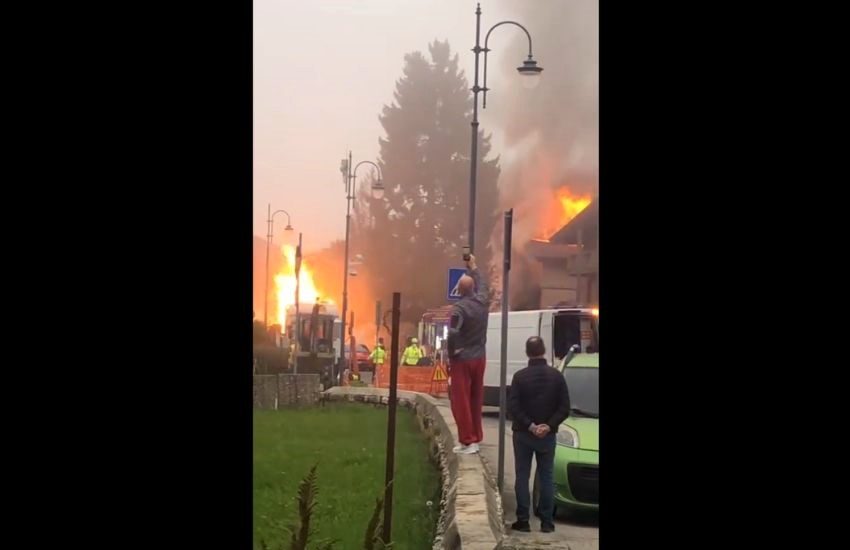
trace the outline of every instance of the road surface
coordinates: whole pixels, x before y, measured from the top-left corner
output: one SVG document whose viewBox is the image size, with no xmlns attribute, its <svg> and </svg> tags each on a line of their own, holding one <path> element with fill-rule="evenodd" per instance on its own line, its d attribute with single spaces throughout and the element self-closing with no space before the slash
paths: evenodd
<svg viewBox="0 0 850 550">
<path fill-rule="evenodd" d="M 572 515 L 566 516 L 561 512 L 555 522 L 555 533 L 541 533 L 539 520 L 533 516 L 531 522 L 532 533 L 515 533 L 510 530 L 510 525 L 515 519 L 516 499 L 514 493 L 514 464 L 511 439 L 512 435 L 509 421 L 505 431 L 505 470 L 503 506 L 505 512 L 506 532 L 511 543 L 531 543 L 552 548 L 559 548 L 575 550 L 599 550 L 598 516 L 594 514 Z M 495 475 L 498 467 L 498 439 L 499 427 L 498 408 L 485 407 L 485 414 L 483 423 L 484 431 L 484 440 L 481 446 L 481 454 L 488 462 Z"/>
</svg>

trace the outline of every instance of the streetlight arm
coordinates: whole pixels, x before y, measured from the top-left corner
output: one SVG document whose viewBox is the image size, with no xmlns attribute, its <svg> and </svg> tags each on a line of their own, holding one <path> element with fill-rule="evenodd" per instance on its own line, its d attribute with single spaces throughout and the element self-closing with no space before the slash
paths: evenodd
<svg viewBox="0 0 850 550">
<path fill-rule="evenodd" d="M 380 167 L 380 166 L 373 162 L 368 160 L 365 160 L 360 162 L 355 166 L 354 171 L 355 176 L 356 176 L 356 172 L 358 167 L 363 164 L 369 164 L 375 168 L 378 172 L 380 177 L 382 178 L 382 173 Z"/>
<path fill-rule="evenodd" d="M 365 160 L 358 163 L 354 168 L 352 173 L 353 183 L 351 191 L 351 194 L 349 198 L 353 199 L 356 195 L 355 189 L 356 185 L 356 176 L 357 168 L 364 164 L 368 164 L 372 166 L 377 170 L 378 174 L 380 180 L 383 180 L 381 168 L 377 164 L 369 160 Z"/>
<path fill-rule="evenodd" d="M 531 35 L 525 27 L 519 23 L 514 21 L 502 21 L 490 28 L 485 37 L 484 56 L 483 90 L 483 103 L 482 108 L 486 109 L 487 81 L 487 62 L 489 49 L 488 44 L 490 34 L 498 27 L 502 25 L 509 24 L 515 25 L 524 31 L 528 38 L 529 51 L 528 58 L 532 60 L 532 42 Z"/>
<path fill-rule="evenodd" d="M 291 226 L 291 219 L 290 214 L 286 211 L 281 209 L 276 211 L 270 216 L 270 220 L 273 220 L 274 216 L 278 214 L 279 213 L 283 213 L 287 215 L 287 224 Z"/>
</svg>

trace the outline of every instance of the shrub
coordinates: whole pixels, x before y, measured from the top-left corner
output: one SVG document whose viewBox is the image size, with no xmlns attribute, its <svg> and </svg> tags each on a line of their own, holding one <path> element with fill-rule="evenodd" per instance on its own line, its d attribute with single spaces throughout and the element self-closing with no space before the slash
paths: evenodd
<svg viewBox="0 0 850 550">
<path fill-rule="evenodd" d="M 297 500 L 298 506 L 299 522 L 288 529 L 289 535 L 289 544 L 288 549 L 282 543 L 277 547 L 281 550 L 306 550 L 311 538 L 315 535 L 315 531 L 311 529 L 311 523 L 313 511 L 316 505 L 316 498 L 318 494 L 317 473 L 316 475 L 317 465 L 314 465 L 299 484 Z M 386 543 L 382 540 L 383 522 L 383 497 L 378 497 L 374 509 L 365 533 L 363 546 L 363 550 L 392 550 L 392 543 Z M 332 550 L 336 540 L 321 540 L 316 542 L 314 548 L 318 550 Z M 260 543 L 262 550 L 270 550 L 270 546 L 262 539 Z"/>
</svg>

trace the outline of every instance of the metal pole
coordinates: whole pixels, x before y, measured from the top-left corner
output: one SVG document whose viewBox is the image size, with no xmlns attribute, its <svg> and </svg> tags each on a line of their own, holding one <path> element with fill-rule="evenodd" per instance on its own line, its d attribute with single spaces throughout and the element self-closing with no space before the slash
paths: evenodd
<svg viewBox="0 0 850 550">
<path fill-rule="evenodd" d="M 376 303 L 376 334 L 375 343 L 377 344 L 379 336 L 380 328 L 382 317 L 382 304 L 379 299 Z"/>
<path fill-rule="evenodd" d="M 376 333 L 373 350 L 377 349 L 380 336 L 380 328 L 382 320 L 382 304 L 380 300 L 376 300 L 376 315 L 375 319 L 376 325 Z M 373 364 L 373 387 L 379 388 L 380 386 L 379 371 L 383 369 L 384 365 L 382 363 L 380 369 L 375 362 Z M 385 361 L 386 352 L 383 356 Z"/>
<path fill-rule="evenodd" d="M 376 333 L 373 350 L 377 348 L 380 336 L 380 328 L 382 320 L 382 304 L 380 300 L 376 300 L 376 315 L 375 319 L 376 323 Z M 373 363 L 373 386 L 379 389 L 379 375 L 382 374 L 378 371 L 383 369 L 383 363 L 379 369 L 376 363 Z M 387 357 L 385 353 L 384 358 Z"/>
<path fill-rule="evenodd" d="M 346 228 L 345 235 L 344 272 L 343 298 L 341 320 L 341 337 L 340 366 L 344 365 L 345 360 L 346 340 L 346 335 L 345 331 L 346 325 L 348 273 L 349 253 L 350 221 L 351 189 L 353 177 L 352 170 L 352 154 L 350 150 L 348 161 L 348 173 L 346 181 Z M 332 376 L 335 385 L 337 380 L 336 370 L 332 368 Z"/>
<path fill-rule="evenodd" d="M 391 351 L 391 361 L 388 422 L 387 436 L 386 465 L 385 485 L 386 489 L 384 507 L 383 541 L 388 544 L 391 540 L 393 495 L 394 463 L 397 399 L 398 356 L 400 313 L 400 293 L 394 291 L 393 295 L 392 316 Z"/>
<path fill-rule="evenodd" d="M 359 376 L 359 368 L 357 368 L 356 351 L 357 348 L 356 343 L 356 338 L 353 333 L 354 321 L 354 311 L 351 311 L 350 315 L 349 332 L 349 339 L 351 351 L 349 354 L 349 368 L 351 373 L 357 373 Z"/>
<path fill-rule="evenodd" d="M 500 494 L 503 490 L 504 476 L 506 414 L 507 343 L 508 334 L 509 288 L 509 275 L 511 258 L 512 225 L 513 209 L 504 212 L 504 238 L 501 310 L 501 345 L 500 368 L 500 399 L 499 422 L 498 471 L 497 481 Z"/>
<path fill-rule="evenodd" d="M 478 93 L 482 90 L 479 86 L 479 57 L 482 50 L 480 46 L 480 29 L 481 9 L 479 3 L 476 10 L 476 43 L 473 49 L 475 56 L 475 64 L 474 85 L 472 89 L 474 98 L 473 118 L 471 123 L 472 133 L 472 139 L 470 165 L 470 191 L 469 214 L 468 244 L 470 249 L 470 253 L 474 253 L 475 227 L 476 187 L 477 180 L 478 138 Z"/>
<path fill-rule="evenodd" d="M 295 356 L 293 362 L 294 374 L 298 374 L 298 351 L 300 348 L 300 335 L 301 331 L 300 314 L 300 273 L 302 249 L 302 233 L 299 232 L 299 236 L 298 245 L 296 251 L 295 268 L 296 278 L 295 301 L 295 329 L 294 333 L 295 339 L 295 345 L 294 350 Z"/>
<path fill-rule="evenodd" d="M 268 298 L 269 276 L 269 267 L 270 247 L 272 236 L 271 206 L 269 202 L 268 207 L 267 227 L 266 254 L 265 285 L 264 292 L 264 314 L 263 318 L 264 322 L 264 328 L 268 328 L 268 320 L 267 316 L 268 310 Z"/>
</svg>

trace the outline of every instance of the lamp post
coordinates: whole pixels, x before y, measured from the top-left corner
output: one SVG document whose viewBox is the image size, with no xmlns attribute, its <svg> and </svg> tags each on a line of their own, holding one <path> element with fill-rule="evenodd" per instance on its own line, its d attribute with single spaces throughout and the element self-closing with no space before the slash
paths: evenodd
<svg viewBox="0 0 850 550">
<path fill-rule="evenodd" d="M 267 228 L 268 226 L 266 253 L 266 268 L 265 279 L 264 302 L 264 326 L 268 329 L 268 299 L 269 277 L 269 264 L 270 248 L 273 237 L 273 226 L 274 216 L 281 212 L 287 215 L 287 224 L 284 230 L 287 231 L 292 231 L 291 220 L 289 213 L 284 210 L 278 210 L 273 213 L 271 211 L 271 206 L 269 203 L 268 208 Z"/>
<path fill-rule="evenodd" d="M 346 188 L 346 219 L 344 268 L 343 299 L 341 315 L 340 349 L 340 363 L 343 364 L 345 360 L 346 326 L 347 305 L 348 299 L 347 294 L 349 270 L 349 251 L 351 207 L 352 202 L 355 198 L 356 182 L 356 171 L 362 164 L 369 164 L 377 170 L 378 179 L 374 181 L 371 188 L 373 198 L 380 200 L 384 194 L 384 186 L 382 182 L 382 175 L 380 167 L 372 161 L 362 161 L 353 167 L 352 154 L 350 151 L 348 157 L 342 160 L 340 169 Z M 333 379 L 336 380 L 336 372 L 333 372 Z"/>
<path fill-rule="evenodd" d="M 296 285 L 295 288 L 295 327 L 294 334 L 288 335 L 291 339 L 294 335 L 295 345 L 292 349 L 295 355 L 292 362 L 294 375 L 298 373 L 298 365 L 297 361 L 301 343 L 300 302 L 300 275 L 302 259 L 302 234 L 299 232 L 298 244 L 296 249 L 295 264 Z"/>
<path fill-rule="evenodd" d="M 480 47 L 481 11 L 479 2 L 476 11 L 476 44 L 472 50 L 475 54 L 475 64 L 474 85 L 472 89 L 473 95 L 472 143 L 471 148 L 469 222 L 468 243 L 470 253 L 474 253 L 476 192 L 478 151 L 478 92 L 484 92 L 484 99 L 483 108 L 486 108 L 487 76 L 487 58 L 489 37 L 493 30 L 502 25 L 509 24 L 514 25 L 522 29 L 528 37 L 528 57 L 517 70 L 524 78 L 524 87 L 531 88 L 537 85 L 539 75 L 543 70 L 533 58 L 531 36 L 525 27 L 515 21 L 503 21 L 496 24 L 486 33 L 484 48 Z M 481 52 L 484 52 L 484 64 L 483 87 L 479 85 L 479 58 Z"/>
</svg>

